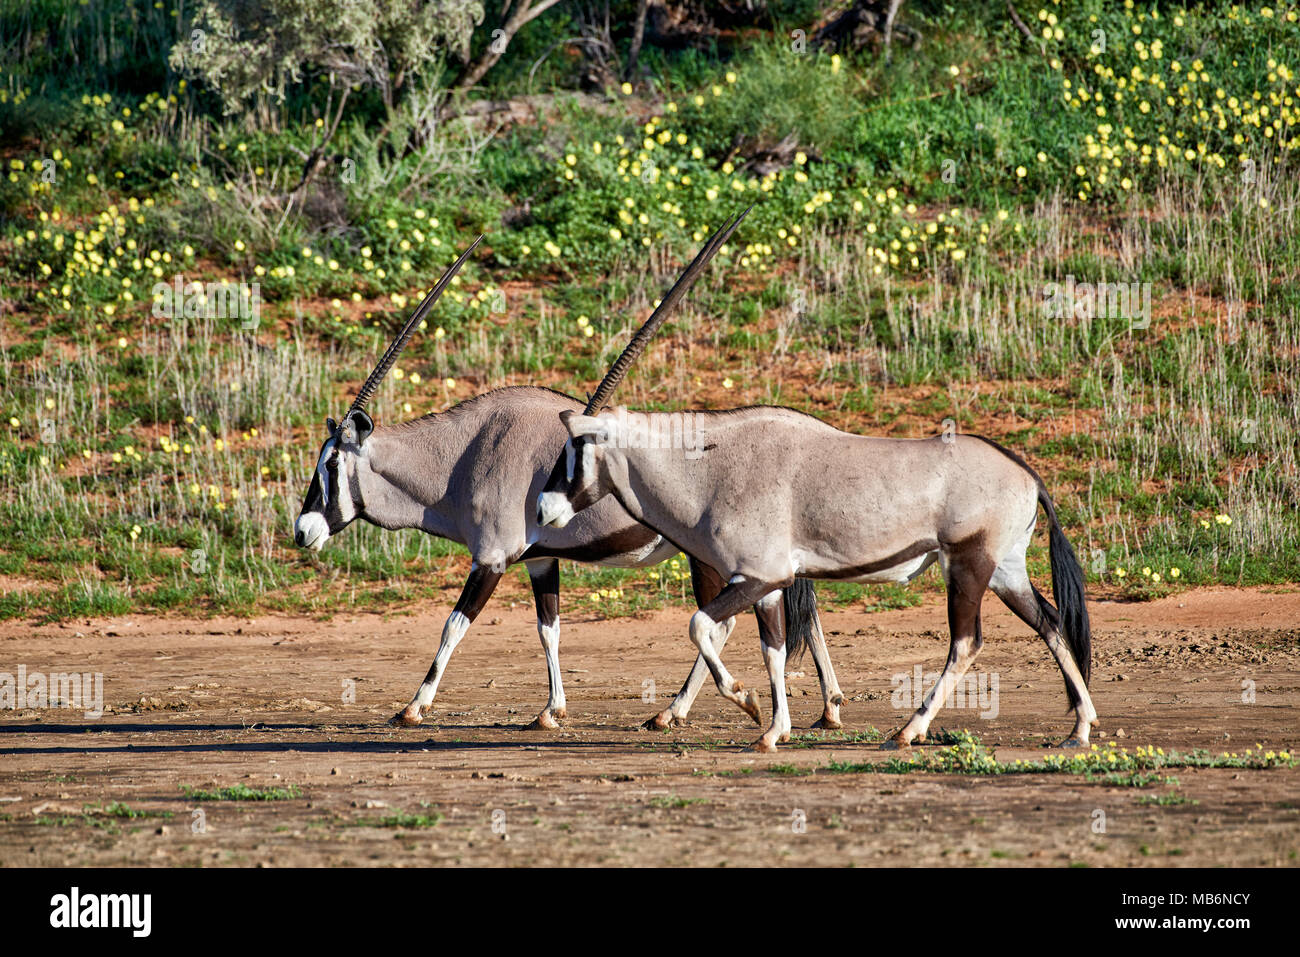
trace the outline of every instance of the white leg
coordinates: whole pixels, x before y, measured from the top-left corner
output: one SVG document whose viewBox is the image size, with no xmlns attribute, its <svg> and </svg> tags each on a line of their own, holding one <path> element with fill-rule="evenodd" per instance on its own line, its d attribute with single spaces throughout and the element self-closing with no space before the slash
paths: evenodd
<svg viewBox="0 0 1300 957">
<path fill-rule="evenodd" d="M 466 633 L 470 625 L 470 619 L 458 611 L 453 611 L 444 625 L 439 646 L 432 666 L 413 699 L 403 711 L 393 719 L 393 723 L 405 725 L 418 725 L 423 719 L 433 702 L 442 676 L 445 671 L 448 660 Z"/>
<path fill-rule="evenodd" d="M 921 707 L 895 737 L 898 744 L 909 744 L 914 740 L 924 741 L 931 722 L 975 659 L 978 650 L 972 637 L 966 636 L 953 641 L 948 659 L 936 685 L 926 696 Z"/>
<path fill-rule="evenodd" d="M 538 716 L 533 723 L 535 727 L 553 730 L 559 728 L 559 719 L 563 719 L 567 713 L 566 701 L 562 683 L 558 655 L 560 628 L 558 620 L 548 624 L 538 620 L 538 630 L 546 659 L 548 674 L 549 690 L 547 706 Z"/>
<path fill-rule="evenodd" d="M 695 700 L 703 686 L 708 673 L 708 666 L 704 656 L 698 655 L 685 683 L 668 707 L 645 723 L 645 727 L 652 729 L 660 729 L 684 723 Z M 722 623 L 712 641 L 713 650 L 720 655 L 735 626 L 735 618 L 733 617 Z"/>
<path fill-rule="evenodd" d="M 1070 698 L 1074 703 L 1076 722 L 1070 737 L 1062 744 L 1067 747 L 1086 746 L 1089 742 L 1090 730 L 1097 720 L 1097 715 L 1081 673 L 1060 631 L 1055 611 L 1037 593 L 1028 577 L 1024 555 L 1033 526 L 999 564 L 990 582 L 990 587 L 1015 614 L 1037 631 L 1055 659 L 1066 683 Z"/>
<path fill-rule="evenodd" d="M 787 656 L 784 646 L 777 648 L 769 647 L 765 641 L 762 645 L 763 654 L 770 681 L 773 700 L 773 716 L 771 725 L 754 745 L 754 751 L 775 752 L 777 743 L 790 740 L 791 721 L 786 691 L 785 676 L 785 664 Z"/>
<path fill-rule="evenodd" d="M 812 624 L 810 644 L 824 700 L 824 709 L 822 717 L 814 723 L 813 728 L 832 730 L 841 728 L 840 707 L 843 701 L 843 696 L 835 674 L 819 619 L 815 619 Z"/>
<path fill-rule="evenodd" d="M 542 562 L 530 562 L 528 568 L 536 605 L 539 635 L 547 664 L 549 692 L 547 705 L 538 716 L 528 727 L 532 729 L 542 729 L 553 730 L 559 728 L 559 721 L 566 716 L 567 711 L 558 655 L 560 631 L 559 616 L 559 561 L 549 560 Z"/>
<path fill-rule="evenodd" d="M 936 685 L 925 698 L 921 707 L 904 726 L 885 743 L 885 747 L 907 747 L 915 740 L 924 741 L 931 722 L 975 659 L 982 645 L 980 609 L 983 596 L 995 567 L 995 562 L 982 552 L 975 549 L 968 549 L 955 556 L 941 556 L 947 592 L 950 645 L 947 661 Z"/>
<path fill-rule="evenodd" d="M 757 721 L 761 720 L 757 697 L 754 691 L 744 689 L 743 683 L 735 680 L 724 667 L 713 645 L 725 624 L 716 622 L 702 610 L 693 615 L 690 622 L 690 635 L 714 677 L 716 686 L 723 697 L 735 704 Z"/>
</svg>

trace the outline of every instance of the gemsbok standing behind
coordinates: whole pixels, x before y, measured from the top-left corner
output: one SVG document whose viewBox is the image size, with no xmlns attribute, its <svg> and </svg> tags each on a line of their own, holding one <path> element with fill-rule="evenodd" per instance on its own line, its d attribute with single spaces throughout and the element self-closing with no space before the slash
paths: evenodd
<svg viewBox="0 0 1300 957">
<path fill-rule="evenodd" d="M 459 600 L 444 626 L 434 662 L 410 704 L 392 719 L 397 725 L 418 726 L 430 709 L 450 657 L 510 565 L 523 561 L 530 575 L 549 679 L 549 701 L 531 726 L 555 729 L 567 711 L 558 658 L 559 558 L 619 567 L 650 567 L 677 553 L 677 546 L 634 520 L 613 500 L 597 504 L 565 531 L 538 528 L 532 505 L 567 438 L 558 413 L 580 411 L 581 401 L 547 389 L 527 387 L 502 388 L 471 399 L 448 410 L 387 428 L 376 425 L 364 408 L 449 281 L 477 245 L 477 240 L 449 269 L 416 310 L 359 391 L 341 422 L 326 421 L 328 433 L 294 530 L 298 546 L 317 549 L 357 518 L 387 529 L 415 528 L 466 545 L 474 562 Z M 826 648 L 810 582 L 787 589 L 779 606 L 799 642 L 808 640 L 822 686 L 825 709 L 816 727 L 838 728 L 842 697 Z M 702 655 L 674 701 L 645 724 L 656 729 L 683 723 L 705 679 L 707 667 Z M 686 292 L 731 231 L 715 235 L 670 291 L 654 314 L 664 316 Z M 690 558 L 692 585 L 698 605 L 705 606 L 725 587 L 722 578 L 703 563 Z M 728 696 L 757 722 L 761 721 L 755 692 Z M 722 650 L 735 620 L 714 632 L 716 653 Z M 771 607 L 757 610 L 761 634 L 775 618 Z"/>
<path fill-rule="evenodd" d="M 623 408 L 601 412 L 593 400 L 584 414 L 560 413 L 570 437 L 550 479 L 537 500 L 537 524 L 562 528 L 612 497 L 642 523 L 727 578 L 729 584 L 691 618 L 690 633 L 723 696 L 737 701 L 737 686 L 713 649 L 721 624 L 747 605 L 771 609 L 772 625 L 764 632 L 762 645 L 773 694 L 773 722 L 753 748 L 770 752 L 791 733 L 784 678 L 786 656 L 779 605 L 771 597 L 803 578 L 869 582 L 909 582 L 937 559 L 946 585 L 951 647 L 940 679 L 908 722 L 885 743 L 896 748 L 924 741 L 932 719 L 973 662 L 982 644 L 980 609 L 987 588 L 1041 636 L 1059 665 L 1076 722 L 1066 746 L 1085 746 L 1097 717 L 1088 692 L 1092 645 L 1082 569 L 1062 530 L 1044 482 L 1021 457 L 989 440 L 967 434 L 912 440 L 867 437 L 842 432 L 807 414 L 784 408 L 759 406 L 724 411 L 687 413 L 700 455 L 692 457 L 654 441 L 656 413 L 630 414 Z M 1055 608 L 1036 590 L 1027 573 L 1025 556 L 1040 505 L 1047 516 Z M 657 327 L 652 316 L 607 374 L 596 396 L 604 402 Z"/>
</svg>

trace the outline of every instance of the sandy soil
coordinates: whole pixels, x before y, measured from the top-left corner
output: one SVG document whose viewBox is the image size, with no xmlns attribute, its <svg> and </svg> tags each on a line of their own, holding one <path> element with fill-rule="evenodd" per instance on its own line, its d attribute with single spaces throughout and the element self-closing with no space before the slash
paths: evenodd
<svg viewBox="0 0 1300 957">
<path fill-rule="evenodd" d="M 891 706 L 891 675 L 940 668 L 948 646 L 943 608 L 932 601 L 902 612 L 826 614 L 829 645 L 845 694 L 845 734 L 798 740 L 774 756 L 744 752 L 759 729 L 706 686 L 686 728 L 652 733 L 637 727 L 675 693 L 693 655 L 680 608 L 639 620 L 565 619 L 561 649 L 570 717 L 560 732 L 523 730 L 546 699 L 544 663 L 528 603 L 492 603 L 456 653 L 429 722 L 416 729 L 389 729 L 384 721 L 407 702 L 430 663 L 446 607 L 423 607 L 411 616 L 232 620 L 131 618 L 49 625 L 0 623 L 0 670 L 103 672 L 107 713 L 97 720 L 64 708 L 0 713 L 0 865 L 203 865 L 749 865 L 792 864 L 1295 865 L 1300 847 L 1300 769 L 1176 771 L 1178 782 L 1138 790 L 1075 777 L 835 774 L 823 770 L 829 760 L 878 761 L 889 756 L 859 733 L 896 728 L 907 715 Z M 1300 747 L 1300 592 L 1206 589 L 1146 604 L 1094 602 L 1095 664 L 1092 690 L 1102 721 L 1097 741 L 1216 751 Z M 987 719 L 975 709 L 942 711 L 934 728 L 971 728 L 1005 760 L 1042 757 L 1071 727 L 1060 677 L 1044 646 L 992 598 L 985 605 L 986 644 L 976 670 L 998 678 L 998 715 Z M 727 648 L 728 665 L 769 703 L 752 617 L 745 618 Z M 260 802 L 195 802 L 182 788 L 296 787 L 298 797 Z M 810 657 L 789 678 L 797 729 L 820 715 L 820 696 Z M 113 801 L 155 816 L 130 818 L 103 812 Z M 657 704 L 642 701 L 647 679 L 655 683 Z M 1255 703 L 1242 701 L 1245 681 L 1254 682 Z M 1182 804 L 1141 804 L 1168 793 Z"/>
</svg>

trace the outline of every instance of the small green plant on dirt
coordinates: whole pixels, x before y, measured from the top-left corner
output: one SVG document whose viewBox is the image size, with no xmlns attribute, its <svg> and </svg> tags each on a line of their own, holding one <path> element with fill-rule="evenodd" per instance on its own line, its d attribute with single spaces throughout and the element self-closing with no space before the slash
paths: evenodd
<svg viewBox="0 0 1300 957">
<path fill-rule="evenodd" d="M 1089 781 L 1094 780 L 1106 785 L 1141 788 L 1164 784 L 1176 787 L 1179 783 L 1179 779 L 1175 776 L 1163 776 L 1156 774 L 1138 771 L 1131 772 L 1112 772 L 1097 776 L 1090 774 L 1086 775 Z"/>
<path fill-rule="evenodd" d="M 104 805 L 94 804 L 88 804 L 83 807 L 83 811 L 88 815 L 127 819 L 170 818 L 174 816 L 174 812 L 162 810 L 147 810 L 135 809 L 122 802 L 110 802 Z"/>
<path fill-rule="evenodd" d="M 197 801 L 219 801 L 252 802 L 290 800 L 300 797 L 302 792 L 297 786 L 259 788 L 241 784 L 213 789 L 203 789 L 190 786 L 181 786 L 181 790 L 187 798 Z"/>
<path fill-rule="evenodd" d="M 776 764 L 770 765 L 767 769 L 770 773 L 780 776 L 807 776 L 813 774 L 815 769 L 810 766 L 801 766 L 790 764 Z"/>
<path fill-rule="evenodd" d="M 663 809 L 685 808 L 694 805 L 709 804 L 708 798 L 686 798 L 675 795 L 661 795 L 652 797 L 647 801 L 650 806 Z"/>
<path fill-rule="evenodd" d="M 86 826 L 102 830 L 110 834 L 116 834 L 120 832 L 119 822 L 123 820 L 171 819 L 175 812 L 163 810 L 145 810 L 133 808 L 123 802 L 110 802 L 106 804 L 85 804 L 80 815 L 60 815 L 56 816 L 38 815 L 34 822 L 39 826 L 65 827 Z"/>
<path fill-rule="evenodd" d="M 692 774 L 699 777 L 731 777 L 742 776 L 752 774 L 755 769 L 751 767 L 745 767 L 741 768 L 714 771 L 705 769 L 693 769 Z"/>
<path fill-rule="evenodd" d="M 1140 795 L 1135 803 L 1141 806 L 1166 806 L 1197 805 L 1199 801 L 1174 792 L 1171 792 L 1159 795 Z"/>
<path fill-rule="evenodd" d="M 438 826 L 445 819 L 445 815 L 437 811 L 423 813 L 399 812 L 379 818 L 363 818 L 352 822 L 352 826 L 397 829 L 429 828 Z"/>
<path fill-rule="evenodd" d="M 806 748 L 815 744 L 830 742 L 852 744 L 864 744 L 879 743 L 884 740 L 883 734 L 872 725 L 862 730 L 822 730 L 792 733 L 789 746 L 793 748 Z"/>
<path fill-rule="evenodd" d="M 937 750 L 914 753 L 906 758 L 896 756 L 880 763 L 830 762 L 825 769 L 835 773 L 884 773 L 888 774 L 935 773 L 983 775 L 1044 774 L 1096 775 L 1100 773 L 1150 771 L 1177 768 L 1228 768 L 1258 770 L 1295 767 L 1295 759 L 1288 750 L 1273 751 L 1257 746 L 1240 753 L 1224 752 L 1217 757 L 1204 750 L 1182 752 L 1155 747 L 1119 748 L 1112 740 L 1105 748 L 1093 745 L 1091 750 L 1070 754 L 1062 753 L 1047 755 L 1041 760 L 1002 762 L 970 732 L 959 732 L 959 742 Z"/>
</svg>

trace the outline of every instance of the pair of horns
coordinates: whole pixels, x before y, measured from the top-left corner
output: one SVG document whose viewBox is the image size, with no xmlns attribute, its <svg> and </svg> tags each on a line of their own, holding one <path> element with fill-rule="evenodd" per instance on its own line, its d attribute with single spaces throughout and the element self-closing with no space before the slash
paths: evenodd
<svg viewBox="0 0 1300 957">
<path fill-rule="evenodd" d="M 728 221 L 709 239 L 648 319 L 638 331 L 607 373 L 587 404 L 586 414 L 591 415 L 601 409 L 624 377 L 627 371 L 671 312 L 693 285 L 708 264 L 752 209 L 752 205 Z M 363 410 L 396 361 L 409 340 L 455 275 L 484 238 L 481 234 L 446 271 L 413 313 L 358 392 L 347 414 Z"/>
<path fill-rule="evenodd" d="M 603 407 L 623 378 L 631 364 L 640 354 L 672 310 L 693 285 L 709 262 L 729 238 L 753 207 L 752 205 L 723 225 L 703 247 L 641 328 L 637 331 L 625 349 L 612 366 L 588 401 L 584 414 L 593 415 Z"/>
<path fill-rule="evenodd" d="M 385 353 L 359 391 L 347 414 L 363 410 L 384 378 L 396 362 L 407 343 L 452 279 L 485 236 L 480 235 L 446 271 L 438 282 L 425 297 Z"/>
</svg>

